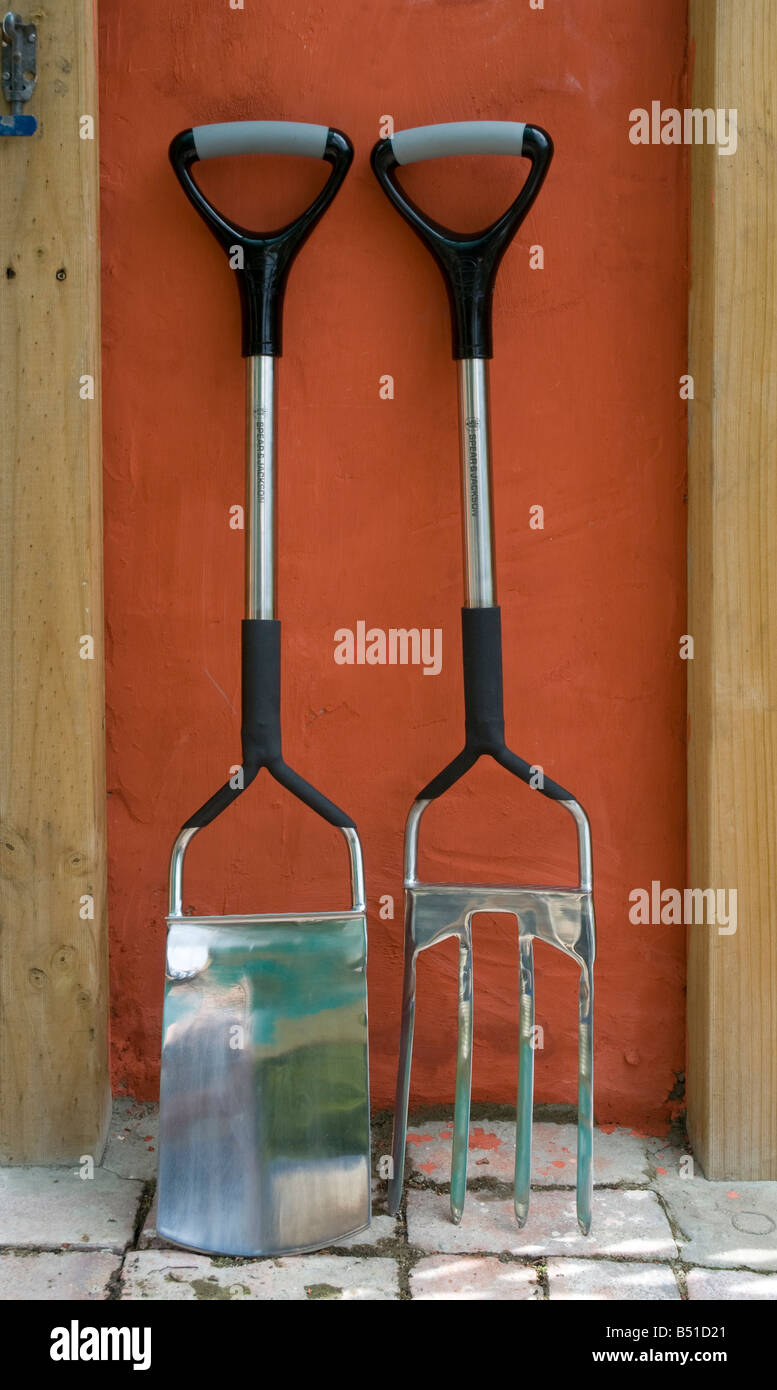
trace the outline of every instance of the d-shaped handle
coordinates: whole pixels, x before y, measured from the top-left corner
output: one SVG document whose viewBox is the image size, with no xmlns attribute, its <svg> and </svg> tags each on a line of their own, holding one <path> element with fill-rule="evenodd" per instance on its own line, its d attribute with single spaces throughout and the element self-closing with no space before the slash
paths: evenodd
<svg viewBox="0 0 777 1390">
<path fill-rule="evenodd" d="M 292 261 L 341 186 L 353 158 L 353 148 L 346 134 L 326 126 L 277 121 L 244 121 L 196 127 L 182 131 L 171 141 L 170 161 L 186 195 L 229 256 L 238 281 L 243 313 L 243 356 L 282 355 L 282 309 L 285 286 Z M 294 221 L 275 231 L 253 232 L 233 222 L 207 200 L 192 177 L 191 167 L 197 160 L 248 153 L 265 153 L 299 155 L 324 159 L 333 167 L 328 181 L 309 207 Z"/>
<path fill-rule="evenodd" d="M 429 126 L 399 132 L 375 145 L 371 157 L 372 169 L 391 202 L 430 250 L 441 268 L 450 300 L 453 335 L 453 355 L 455 359 L 492 358 L 491 306 L 495 277 L 501 258 L 536 198 L 553 156 L 552 138 L 541 127 L 511 122 L 477 121 Z M 491 225 L 477 233 L 458 233 L 428 218 L 400 187 L 395 172 L 398 166 L 438 157 L 466 154 L 502 154 L 521 155 L 531 161 L 531 168 L 519 195 L 506 212 Z"/>
</svg>

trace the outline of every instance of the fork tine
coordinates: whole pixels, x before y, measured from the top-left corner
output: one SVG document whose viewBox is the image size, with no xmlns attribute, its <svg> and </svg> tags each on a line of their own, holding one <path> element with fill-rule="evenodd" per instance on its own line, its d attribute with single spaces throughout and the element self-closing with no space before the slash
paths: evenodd
<svg viewBox="0 0 777 1390">
<path fill-rule="evenodd" d="M 411 903 L 408 910 L 403 981 L 403 997 L 400 1045 L 395 1102 L 392 1149 L 392 1170 L 388 1186 L 388 1210 L 390 1215 L 395 1216 L 401 1203 L 404 1178 L 404 1168 L 415 1012 L 416 970 L 416 957 L 410 926 Z"/>
<path fill-rule="evenodd" d="M 459 978 L 457 1057 L 453 1143 L 451 1167 L 451 1188 L 450 1207 L 453 1223 L 459 1224 L 462 1217 L 466 1195 L 467 1168 L 471 1093 L 473 1015 L 472 994 L 472 963 L 471 936 L 468 928 L 466 935 L 459 939 Z"/>
<path fill-rule="evenodd" d="M 587 1236 L 591 1224 L 593 1185 L 593 1036 L 592 1021 L 593 999 L 593 982 L 590 959 L 585 959 L 581 964 L 579 990 L 578 1059 L 578 1128 L 577 1151 L 577 1217 L 581 1232 Z"/>
<path fill-rule="evenodd" d="M 533 937 L 519 935 L 520 1012 L 519 1037 L 519 1077 L 516 1124 L 514 1197 L 514 1209 L 518 1227 L 524 1227 L 528 1214 L 530 1196 L 534 1074 L 534 1049 L 533 1045 L 534 1003 Z"/>
</svg>

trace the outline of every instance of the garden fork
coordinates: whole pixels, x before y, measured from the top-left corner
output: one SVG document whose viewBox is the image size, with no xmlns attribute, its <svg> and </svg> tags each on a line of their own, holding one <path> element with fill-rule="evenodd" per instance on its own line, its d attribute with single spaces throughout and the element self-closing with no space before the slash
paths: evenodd
<svg viewBox="0 0 777 1390">
<path fill-rule="evenodd" d="M 458 1038 L 450 1203 L 453 1222 L 460 1222 L 465 1202 L 471 1089 L 473 1024 L 471 919 L 478 911 L 512 914 L 518 922 L 520 995 L 519 1058 L 514 1199 L 517 1222 L 525 1225 L 530 1198 L 534 1055 L 534 939 L 541 939 L 571 957 L 579 966 L 577 1218 L 584 1235 L 591 1224 L 593 1101 L 592 1011 L 595 944 L 590 827 L 582 805 L 567 791 L 505 745 L 500 611 L 496 599 L 490 471 L 487 361 L 492 357 L 491 300 L 498 263 L 539 192 L 552 156 L 551 138 L 539 127 L 509 122 L 475 121 L 401 131 L 377 143 L 372 154 L 372 168 L 390 200 L 431 251 L 443 273 L 451 305 L 454 357 L 458 362 L 466 605 L 461 611 L 465 707 L 465 743 L 462 752 L 422 790 L 411 808 L 404 837 L 405 941 L 403 1004 L 388 1211 L 396 1215 L 402 1194 L 415 1009 L 416 965 L 420 952 L 450 937 L 459 939 Z M 455 883 L 431 884 L 418 880 L 417 865 L 420 821 L 428 805 L 457 782 L 485 754 L 571 814 L 577 830 L 578 885 L 574 887 L 493 886 Z M 458 234 L 429 219 L 407 196 L 396 181 L 396 167 L 442 155 L 507 154 L 526 156 L 532 165 L 521 193 L 502 217 L 480 233 Z"/>
</svg>

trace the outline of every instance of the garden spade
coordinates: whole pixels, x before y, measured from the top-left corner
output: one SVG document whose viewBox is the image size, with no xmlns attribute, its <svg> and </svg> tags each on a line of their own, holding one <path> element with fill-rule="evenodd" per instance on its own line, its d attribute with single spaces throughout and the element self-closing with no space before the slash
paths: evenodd
<svg viewBox="0 0 777 1390">
<path fill-rule="evenodd" d="M 263 121 L 212 125 L 183 131 L 171 142 L 170 159 L 186 194 L 227 253 L 238 281 L 243 311 L 243 355 L 247 360 L 246 606 L 242 630 L 242 762 L 240 770 L 183 825 L 171 855 L 162 1055 L 158 1229 L 163 1238 L 196 1250 L 246 1257 L 314 1250 L 366 1227 L 370 1219 L 369 1126 L 365 903 L 361 846 L 353 820 L 287 765 L 281 750 L 280 707 L 281 633 L 275 610 L 276 360 L 281 354 L 282 298 L 290 263 L 343 182 L 354 153 L 346 136 L 325 126 Z M 282 786 L 342 832 L 350 861 L 351 908 L 339 911 L 185 916 L 182 892 L 184 857 L 194 836 L 232 806 L 263 768 Z M 333 168 L 323 189 L 300 218 L 276 231 L 259 235 L 233 223 L 207 201 L 190 173 L 196 160 L 247 153 L 293 154 L 325 159 Z"/>
</svg>

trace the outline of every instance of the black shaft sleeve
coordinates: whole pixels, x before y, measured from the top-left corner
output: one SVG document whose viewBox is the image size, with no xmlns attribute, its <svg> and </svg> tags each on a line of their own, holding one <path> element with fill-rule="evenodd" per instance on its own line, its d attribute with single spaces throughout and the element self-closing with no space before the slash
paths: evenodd
<svg viewBox="0 0 777 1390">
<path fill-rule="evenodd" d="M 438 774 L 418 795 L 418 800 L 428 800 L 440 796 L 464 776 L 481 755 L 487 754 L 526 784 L 531 784 L 533 776 L 532 765 L 512 752 L 505 743 L 504 725 L 501 614 L 498 606 L 486 608 L 462 608 L 462 645 L 465 709 L 465 745 L 461 753 Z M 572 794 L 543 774 L 543 781 L 534 788 L 552 800 L 574 800 Z"/>
<path fill-rule="evenodd" d="M 291 768 L 283 759 L 281 735 L 281 626 L 278 620 L 244 619 L 242 623 L 242 719 L 241 730 L 242 752 L 242 785 L 234 786 L 229 782 L 217 791 L 185 824 L 183 828 L 201 828 L 216 818 L 248 787 L 262 768 L 266 768 L 277 782 L 328 822 L 341 828 L 355 828 L 351 818 Z"/>
<path fill-rule="evenodd" d="M 504 745 L 503 673 L 502 666 L 501 609 L 496 606 L 488 608 L 463 608 L 461 613 L 463 670 L 465 709 L 465 739 L 467 748 L 476 753 L 489 752 Z"/>
<path fill-rule="evenodd" d="M 281 623 L 272 619 L 243 619 L 241 627 L 241 641 L 242 661 L 241 736 L 244 767 L 256 770 L 281 758 Z"/>
</svg>

